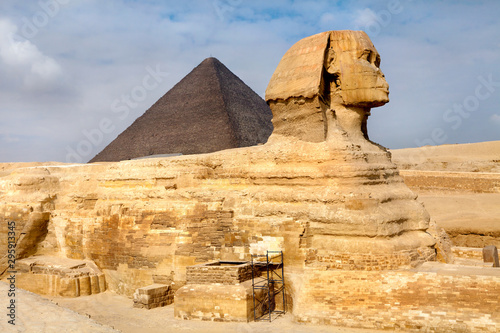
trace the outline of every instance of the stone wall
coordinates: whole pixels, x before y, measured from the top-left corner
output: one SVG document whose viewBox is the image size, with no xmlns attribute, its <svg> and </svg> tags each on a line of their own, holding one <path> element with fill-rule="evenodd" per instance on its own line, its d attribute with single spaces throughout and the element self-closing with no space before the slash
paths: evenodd
<svg viewBox="0 0 500 333">
<path fill-rule="evenodd" d="M 422 190 L 455 190 L 468 192 L 485 193 L 500 193 L 500 174 L 496 173 L 464 172 L 425 171 L 417 170 L 401 170 L 400 173 L 406 183 L 410 188 Z"/>
<path fill-rule="evenodd" d="M 320 267 L 328 269 L 345 270 L 360 270 L 375 271 L 396 269 L 403 266 L 416 266 L 424 262 L 435 260 L 436 254 L 433 249 L 423 249 L 407 251 L 402 251 L 394 253 L 389 256 L 363 254 L 337 253 L 331 254 L 321 250 L 314 249 L 309 251 L 307 257 L 306 267 Z"/>
<path fill-rule="evenodd" d="M 468 259 L 472 259 L 476 260 L 483 261 L 483 249 L 481 248 L 461 247 L 452 247 L 452 252 L 455 257 L 463 258 Z"/>
<path fill-rule="evenodd" d="M 300 322 L 388 330 L 400 329 L 407 331 L 446 332 L 495 332 L 500 330 L 500 275 L 495 268 L 475 268 L 471 270 L 440 264 L 441 268 L 425 264 L 421 271 L 382 271 L 384 272 L 311 270 L 299 279 L 292 274 L 287 274 L 287 282 L 293 286 L 291 290 L 300 289 L 301 293 L 294 298 L 293 314 L 295 319 Z"/>
<path fill-rule="evenodd" d="M 252 321 L 254 317 L 253 292 L 251 281 L 247 281 L 237 285 L 203 284 L 190 284 L 183 287 L 178 290 L 175 295 L 174 307 L 174 314 L 176 318 L 187 320 L 197 319 L 198 320 L 221 321 L 230 321 L 245 322 Z M 258 297 L 263 297 L 264 290 L 258 290 Z M 257 313 L 258 317 L 262 315 L 262 308 L 258 308 Z"/>
<path fill-rule="evenodd" d="M 228 285 L 238 284 L 248 280 L 252 279 L 252 267 L 250 263 L 244 262 L 227 262 L 215 261 L 210 263 L 196 265 L 187 267 L 186 276 L 186 284 L 207 284 L 218 283 Z"/>
</svg>

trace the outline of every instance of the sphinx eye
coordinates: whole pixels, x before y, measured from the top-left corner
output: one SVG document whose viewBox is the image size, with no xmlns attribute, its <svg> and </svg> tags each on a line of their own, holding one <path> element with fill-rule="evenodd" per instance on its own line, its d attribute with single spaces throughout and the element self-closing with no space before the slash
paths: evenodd
<svg viewBox="0 0 500 333">
<path fill-rule="evenodd" d="M 367 50 L 363 52 L 360 58 L 369 62 L 371 62 L 371 52 Z"/>
<path fill-rule="evenodd" d="M 377 55 L 375 61 L 375 63 L 374 63 L 376 67 L 380 67 L 380 64 L 381 60 L 379 55 Z"/>
</svg>

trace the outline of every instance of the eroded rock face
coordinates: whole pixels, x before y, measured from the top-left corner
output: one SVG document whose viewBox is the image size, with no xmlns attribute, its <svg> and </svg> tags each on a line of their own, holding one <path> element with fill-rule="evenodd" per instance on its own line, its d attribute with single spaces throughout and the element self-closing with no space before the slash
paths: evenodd
<svg viewBox="0 0 500 333">
<path fill-rule="evenodd" d="M 369 162 L 359 146 L 346 146 L 342 154 L 331 150 L 327 143 L 312 143 L 276 136 L 268 145 L 231 150 L 212 154 L 177 157 L 163 160 L 158 159 L 63 167 L 46 167 L 51 176 L 60 180 L 49 184 L 46 191 L 55 195 L 46 237 L 38 246 L 43 251 L 77 259 L 92 259 L 105 273 L 110 289 L 129 294 L 134 290 L 159 278 L 182 285 L 185 281 L 185 266 L 212 260 L 248 260 L 251 253 L 262 253 L 266 250 L 284 250 L 287 268 L 317 267 L 323 269 L 392 269 L 411 266 L 434 257 L 433 238 L 424 232 L 428 226 L 428 218 L 415 196 L 404 184 L 393 165 Z M 17 212 L 30 202 L 24 200 L 37 191 L 35 186 L 26 184 L 12 185 L 20 173 L 28 177 L 38 169 L 22 169 L 1 179 L 3 220 L 17 219 Z"/>
<path fill-rule="evenodd" d="M 367 122 L 371 108 L 381 106 L 388 102 L 389 87 L 380 68 L 380 56 L 366 34 L 361 31 L 329 31 L 303 39 L 290 48 L 284 56 L 272 77 L 266 92 L 266 98 L 273 112 L 274 136 L 280 135 L 299 139 L 303 141 L 324 143 L 335 156 L 342 156 L 347 160 L 356 152 L 365 160 L 367 172 L 360 178 L 371 179 L 382 169 L 384 173 L 393 170 L 390 176 L 385 178 L 387 187 L 378 186 L 369 191 L 385 193 L 389 197 L 388 201 L 397 200 L 400 206 L 408 205 L 413 199 L 399 198 L 394 191 L 397 187 L 393 182 L 399 180 L 399 176 L 390 159 L 390 154 L 385 148 L 370 141 L 368 137 Z M 387 209 L 384 213 L 385 217 L 372 215 L 373 220 L 362 227 L 366 232 L 358 230 L 357 239 L 346 240 L 341 247 L 351 253 L 362 252 L 375 254 L 380 251 L 384 243 L 389 246 L 398 239 L 403 243 L 410 244 L 418 248 L 432 246 L 432 240 L 425 231 L 428 227 L 429 216 L 422 208 L 416 208 L 411 214 L 396 220 L 386 218 L 392 215 Z M 340 226 L 333 223 L 316 231 L 312 237 L 318 239 L 325 238 L 320 247 L 338 251 L 333 244 L 339 244 L 337 227 L 342 234 L 353 226 Z M 362 204 L 359 209 L 367 213 L 370 209 Z M 353 167 L 362 161 L 351 160 Z M 362 194 L 355 188 L 351 194 Z M 370 228 L 377 228 L 377 233 L 371 233 Z M 355 215 L 351 204 L 350 217 Z M 381 240 L 376 237 L 395 237 Z M 365 236 L 372 240 L 359 240 Z M 382 202 L 378 202 L 376 207 L 382 207 Z M 383 235 L 389 229 L 392 233 Z M 343 201 L 349 205 L 349 199 Z M 355 220 L 362 220 L 358 215 Z"/>
<path fill-rule="evenodd" d="M 286 54 L 273 77 L 267 91 L 267 98 L 274 114 L 275 132 L 264 146 L 234 149 L 208 154 L 114 163 L 17 169 L 0 178 L 0 195 L 2 227 L 10 220 L 17 220 L 19 232 L 34 214 L 48 214 L 47 226 L 35 230 L 44 230 L 43 241 L 34 236 L 28 247 L 38 253 L 53 254 L 78 259 L 92 259 L 104 272 L 110 289 L 130 295 L 137 288 L 156 282 L 181 287 L 186 281 L 186 266 L 213 260 L 249 260 L 252 253 L 263 253 L 267 250 L 283 250 L 287 270 L 295 274 L 289 285 L 299 285 L 296 278 L 305 270 L 377 270 L 407 268 L 435 258 L 435 239 L 426 232 L 429 227 L 429 216 L 403 182 L 387 151 L 368 140 L 366 125 L 370 108 L 387 103 L 387 85 L 378 67 L 378 54 L 364 32 L 325 32 L 301 41 Z M 299 286 L 290 293 L 301 292 Z"/>
<path fill-rule="evenodd" d="M 388 102 L 389 87 L 380 68 L 380 56 L 366 34 L 361 31 L 329 31 L 303 39 L 290 48 L 284 56 L 272 77 L 266 92 L 266 99 L 273 112 L 274 134 L 297 137 L 302 140 L 314 142 L 342 140 L 341 135 L 348 135 L 348 142 L 362 143 L 368 139 L 367 126 L 367 119 L 370 114 L 370 108 L 383 105 Z"/>
</svg>

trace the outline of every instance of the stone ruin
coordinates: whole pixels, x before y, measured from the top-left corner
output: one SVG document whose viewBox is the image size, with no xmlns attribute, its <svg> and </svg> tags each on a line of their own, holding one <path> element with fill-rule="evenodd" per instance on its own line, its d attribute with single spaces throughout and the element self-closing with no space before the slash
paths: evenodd
<svg viewBox="0 0 500 333">
<path fill-rule="evenodd" d="M 73 297 L 84 296 L 101 293 L 106 290 L 105 276 L 92 261 L 78 260 L 48 256 L 33 256 L 28 258 L 22 259 L 17 261 L 16 283 L 24 289 L 44 295 L 54 296 Z"/>
<path fill-rule="evenodd" d="M 186 268 L 186 285 L 182 287 L 176 292 L 174 314 L 178 319 L 194 319 L 216 321 L 237 321 L 246 322 L 253 319 L 254 315 L 253 291 L 252 286 L 252 272 L 253 268 L 249 262 L 227 261 L 211 261 L 211 262 L 190 266 Z M 259 291 L 258 297 L 262 297 L 263 291 Z"/>
<path fill-rule="evenodd" d="M 173 292 L 171 286 L 163 284 L 155 284 L 157 283 L 151 285 L 137 289 L 133 296 L 134 302 L 132 307 L 139 308 L 151 309 L 161 307 L 172 304 L 174 300 Z"/>
<path fill-rule="evenodd" d="M 80 260 L 93 260 L 104 274 L 109 290 L 132 296 L 135 290 L 159 281 L 176 292 L 175 303 L 182 303 L 189 272 L 187 267 L 211 261 L 249 261 L 252 254 L 261 254 L 268 250 L 283 251 L 288 309 L 296 322 L 382 329 L 437 330 L 500 330 L 500 276 L 496 268 L 482 267 L 461 271 L 459 267 L 434 261 L 452 259 L 440 230 L 431 223 L 429 215 L 403 181 L 387 150 L 369 139 L 367 122 L 372 108 L 388 103 L 388 86 L 380 69 L 380 56 L 365 32 L 331 31 L 306 38 L 295 44 L 284 56 L 272 77 L 265 97 L 273 113 L 274 131 L 266 144 L 254 147 L 233 149 L 206 154 L 100 164 L 43 166 L 13 170 L 0 177 L 1 246 L 7 246 L 7 221 L 16 221 L 17 246 L 19 258 L 37 254 L 55 255 Z M 239 293 L 228 294 L 226 285 L 210 284 L 210 293 L 219 295 L 241 313 L 248 313 L 246 286 L 239 284 Z M 5 256 L 0 262 L 0 271 L 5 271 L 7 263 Z M 206 286 L 194 290 L 201 293 L 208 290 Z M 208 309 L 213 302 L 203 303 Z"/>
<path fill-rule="evenodd" d="M 250 280 L 252 277 L 252 267 L 250 263 L 246 261 L 240 262 L 214 261 L 197 265 L 189 266 L 186 269 L 186 284 L 214 284 L 216 283 L 226 285 L 232 285 L 241 283 Z"/>
</svg>

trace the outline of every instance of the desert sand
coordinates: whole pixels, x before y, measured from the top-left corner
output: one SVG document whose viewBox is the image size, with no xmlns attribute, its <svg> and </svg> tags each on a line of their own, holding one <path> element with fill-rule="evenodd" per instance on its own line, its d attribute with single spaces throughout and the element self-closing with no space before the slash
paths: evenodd
<svg viewBox="0 0 500 333">
<path fill-rule="evenodd" d="M 174 318 L 174 305 L 149 310 L 133 308 L 131 299 L 108 291 L 97 295 L 81 297 L 77 299 L 63 298 L 52 298 L 52 301 L 81 314 L 88 314 L 93 319 L 102 324 L 110 326 L 124 333 L 134 333 L 138 332 L 151 333 L 170 332 L 174 333 L 191 332 L 205 332 L 209 333 L 224 332 L 251 333 L 256 332 L 269 333 L 278 331 L 291 332 L 310 332 L 314 333 L 343 332 L 361 333 L 380 332 L 376 330 L 359 329 L 327 326 L 305 325 L 291 322 L 293 317 L 289 314 L 279 317 L 275 317 L 271 323 L 266 321 L 245 323 L 215 322 L 195 320 L 182 320 Z"/>
<path fill-rule="evenodd" d="M 478 143 L 435 146 L 428 146 L 419 148 L 392 150 L 393 161 L 397 164 L 404 178 L 406 171 L 410 172 L 421 171 L 423 182 L 412 185 L 407 183 L 412 190 L 419 195 L 419 199 L 439 226 L 445 229 L 456 246 L 475 247 L 483 247 L 487 245 L 495 245 L 500 248 L 500 141 Z M 465 186 L 453 186 L 453 181 L 446 187 L 440 187 L 425 185 L 424 176 L 440 173 L 453 179 L 461 177 L 474 179 L 476 183 L 480 184 L 479 179 L 491 179 L 488 183 L 492 186 L 476 186 L 472 188 Z"/>
<path fill-rule="evenodd" d="M 118 332 L 110 327 L 104 326 L 89 318 L 66 308 L 60 306 L 40 296 L 30 292 L 19 289 L 16 290 L 16 295 L 15 299 L 16 309 L 14 325 L 8 324 L 6 315 L 9 298 L 7 297 L 9 289 L 8 283 L 0 282 L 1 304 L 2 310 L 2 320 L 0 320 L 0 331 L 5 333 L 10 332 L 25 332 L 29 333 L 34 332 L 68 332 L 84 332 L 111 333 Z"/>
<path fill-rule="evenodd" d="M 448 171 L 477 172 L 500 173 L 500 141 L 483 142 L 464 144 L 451 144 L 436 146 L 426 146 L 418 148 L 412 148 L 392 150 L 392 158 L 399 168 L 405 170 Z"/>
</svg>

